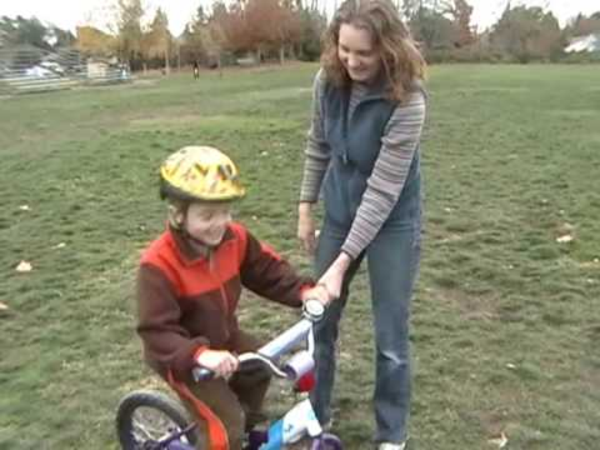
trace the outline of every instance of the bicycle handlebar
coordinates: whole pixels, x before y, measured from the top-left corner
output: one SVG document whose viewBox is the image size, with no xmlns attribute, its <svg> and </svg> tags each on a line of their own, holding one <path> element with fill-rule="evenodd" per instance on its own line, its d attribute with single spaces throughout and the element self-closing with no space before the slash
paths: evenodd
<svg viewBox="0 0 600 450">
<path fill-rule="evenodd" d="M 303 319 L 255 352 L 242 353 L 238 358 L 241 364 L 251 361 L 258 361 L 265 365 L 274 375 L 281 378 L 296 379 L 311 369 L 314 364 L 312 357 L 314 342 L 312 334 L 313 324 L 322 319 L 324 312 L 324 307 L 318 300 L 310 299 L 304 303 L 303 312 Z M 280 367 L 276 362 L 279 357 L 287 353 L 298 344 L 307 339 L 308 341 L 308 352 L 300 352 L 289 360 L 284 367 Z M 203 367 L 195 367 L 192 372 L 195 381 L 205 381 L 213 378 L 215 372 Z"/>
</svg>

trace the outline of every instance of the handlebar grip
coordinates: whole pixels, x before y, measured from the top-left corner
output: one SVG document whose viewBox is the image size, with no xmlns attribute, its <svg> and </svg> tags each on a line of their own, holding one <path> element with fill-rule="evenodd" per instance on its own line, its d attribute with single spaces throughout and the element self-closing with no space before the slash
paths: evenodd
<svg viewBox="0 0 600 450">
<path fill-rule="evenodd" d="M 303 317 L 315 323 L 320 321 L 323 317 L 325 313 L 325 306 L 317 299 L 310 298 L 306 299 L 303 305 Z"/>
<path fill-rule="evenodd" d="M 193 377 L 196 382 L 201 381 L 206 381 L 211 379 L 215 376 L 214 372 L 209 369 L 202 367 L 195 367 L 192 371 L 192 373 Z"/>
</svg>

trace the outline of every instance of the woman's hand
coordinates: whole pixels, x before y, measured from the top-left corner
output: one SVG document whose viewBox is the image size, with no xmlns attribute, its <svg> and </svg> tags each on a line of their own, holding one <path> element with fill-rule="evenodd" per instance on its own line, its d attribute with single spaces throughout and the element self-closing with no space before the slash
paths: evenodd
<svg viewBox="0 0 600 450">
<path fill-rule="evenodd" d="M 316 247 L 315 226 L 312 214 L 312 203 L 300 202 L 298 209 L 298 229 L 297 236 L 301 241 L 306 252 L 310 255 L 314 254 Z"/>
<path fill-rule="evenodd" d="M 226 378 L 233 374 L 239 367 L 239 361 L 233 354 L 227 351 L 214 350 L 206 349 L 200 353 L 196 360 L 199 365 L 213 371 L 217 377 Z"/>
<path fill-rule="evenodd" d="M 345 274 L 352 260 L 346 253 L 341 253 L 326 271 L 318 281 L 318 285 L 323 285 L 333 299 L 339 298 L 341 294 L 341 289 Z"/>
</svg>

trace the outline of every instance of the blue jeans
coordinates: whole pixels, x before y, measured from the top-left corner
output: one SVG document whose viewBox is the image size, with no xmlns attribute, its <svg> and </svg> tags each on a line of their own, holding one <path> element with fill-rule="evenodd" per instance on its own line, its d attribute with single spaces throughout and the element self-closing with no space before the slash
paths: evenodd
<svg viewBox="0 0 600 450">
<path fill-rule="evenodd" d="M 409 344 L 409 310 L 414 283 L 418 272 L 420 256 L 420 221 L 409 224 L 405 222 L 387 223 L 368 247 L 351 265 L 344 280 L 341 297 L 330 305 L 324 318 L 315 328 L 316 387 L 310 394 L 317 416 L 323 425 L 331 419 L 331 397 L 334 381 L 336 362 L 335 346 L 338 336 L 338 327 L 348 296 L 349 286 L 363 259 L 367 258 L 375 330 L 376 352 L 376 363 L 374 405 L 377 430 L 375 438 L 377 442 L 402 442 L 406 440 L 411 391 L 411 380 Z M 319 277 L 338 256 L 348 231 L 336 229 L 326 222 L 320 234 L 316 257 L 316 270 Z"/>
</svg>

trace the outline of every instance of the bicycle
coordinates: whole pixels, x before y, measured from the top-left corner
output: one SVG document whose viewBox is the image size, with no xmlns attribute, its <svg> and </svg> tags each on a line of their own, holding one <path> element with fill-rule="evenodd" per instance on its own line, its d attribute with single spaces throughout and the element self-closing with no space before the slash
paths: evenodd
<svg viewBox="0 0 600 450">
<path fill-rule="evenodd" d="M 123 450 L 193 450 L 201 437 L 197 426 L 181 403 L 162 393 L 150 390 L 136 390 L 125 396 L 118 406 L 116 421 L 118 437 Z M 240 368 L 252 361 L 258 361 L 270 370 L 274 376 L 293 382 L 298 386 L 310 375 L 314 365 L 314 346 L 313 325 L 323 317 L 325 307 L 317 300 L 309 300 L 305 302 L 301 320 L 255 352 L 239 355 Z M 295 443 L 307 437 L 312 440 L 309 445 L 311 450 L 343 450 L 342 441 L 333 434 L 325 433 L 316 417 L 309 398 L 294 405 L 283 417 L 272 424 L 265 431 L 251 430 L 246 434 L 244 450 L 281 450 L 285 445 Z M 213 374 L 208 369 L 197 367 L 193 370 L 194 379 L 198 381 L 209 379 Z M 284 359 L 302 343 L 306 343 L 307 347 Z M 302 391 L 308 391 L 312 387 L 308 385 Z"/>
</svg>

